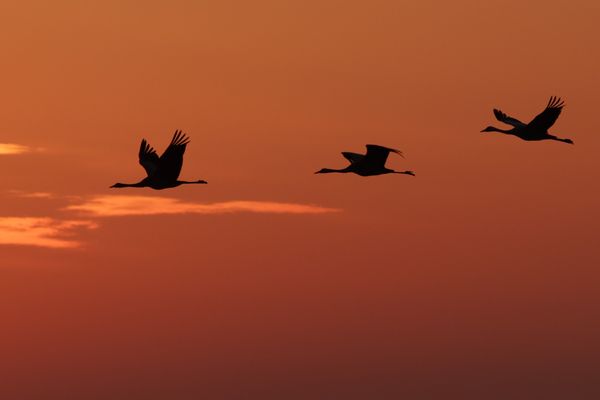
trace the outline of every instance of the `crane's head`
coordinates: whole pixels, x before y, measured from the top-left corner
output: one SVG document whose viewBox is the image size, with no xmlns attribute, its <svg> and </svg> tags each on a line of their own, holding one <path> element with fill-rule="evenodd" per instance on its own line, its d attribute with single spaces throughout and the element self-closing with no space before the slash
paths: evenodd
<svg viewBox="0 0 600 400">
<path fill-rule="evenodd" d="M 489 126 L 480 131 L 481 132 L 490 132 L 497 131 L 497 128 L 496 128 L 492 126 Z"/>
</svg>

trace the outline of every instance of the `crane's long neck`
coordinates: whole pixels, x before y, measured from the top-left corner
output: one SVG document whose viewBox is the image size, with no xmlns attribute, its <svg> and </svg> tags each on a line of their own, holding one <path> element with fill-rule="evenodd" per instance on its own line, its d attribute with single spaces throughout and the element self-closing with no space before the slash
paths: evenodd
<svg viewBox="0 0 600 400">
<path fill-rule="evenodd" d="M 178 180 L 177 183 L 177 184 L 181 185 L 182 184 L 207 184 L 207 181 L 202 180 L 194 181 L 182 181 Z"/>
<path fill-rule="evenodd" d="M 115 183 L 115 184 L 110 187 L 112 188 L 116 188 L 135 187 L 144 187 L 148 186 L 145 180 L 142 180 L 142 181 L 135 183 L 130 184 L 128 183 Z"/>
<path fill-rule="evenodd" d="M 512 134 L 514 129 L 515 128 L 505 130 L 505 129 L 498 128 L 493 126 L 491 126 L 486 129 L 487 132 L 498 132 L 508 134 Z"/>
<path fill-rule="evenodd" d="M 324 168 L 320 170 L 316 173 L 346 173 L 351 172 L 348 168 L 340 169 L 336 169 Z"/>
</svg>

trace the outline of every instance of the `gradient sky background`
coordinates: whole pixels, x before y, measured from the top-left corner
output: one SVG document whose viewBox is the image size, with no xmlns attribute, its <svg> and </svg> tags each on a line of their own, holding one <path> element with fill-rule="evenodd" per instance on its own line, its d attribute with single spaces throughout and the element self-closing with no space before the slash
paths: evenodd
<svg viewBox="0 0 600 400">
<path fill-rule="evenodd" d="M 599 399 L 600 271 L 599 224 L 600 138 L 598 126 L 600 7 L 598 1 L 332 1 L 151 1 L 109 0 L 97 2 L 39 0 L 1 3 L 0 188 L 0 398 L 5 399 L 450 399 Z M 147 189 L 108 189 L 115 181 L 135 182 L 144 176 L 136 155 L 143 136 L 161 153 L 177 128 L 191 136 L 181 179 L 207 179 L 209 184 L 158 192 Z M 479 130 L 496 122 L 491 111 L 495 107 L 527 122 L 543 109 L 551 95 L 562 96 L 567 105 L 551 132 L 575 140 L 575 147 L 557 142 L 528 142 Z M 312 175 L 319 168 L 345 166 L 339 151 L 362 151 L 367 142 L 403 149 L 407 158 L 389 157 L 391 168 L 416 170 L 417 176 L 386 176 Z"/>
</svg>

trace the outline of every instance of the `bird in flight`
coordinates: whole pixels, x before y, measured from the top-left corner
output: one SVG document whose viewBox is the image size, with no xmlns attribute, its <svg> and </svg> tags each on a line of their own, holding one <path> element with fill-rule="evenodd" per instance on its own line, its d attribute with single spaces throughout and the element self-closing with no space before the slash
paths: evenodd
<svg viewBox="0 0 600 400">
<path fill-rule="evenodd" d="M 178 180 L 179 175 L 183 164 L 183 155 L 189 140 L 184 133 L 180 131 L 176 131 L 171 142 L 163 154 L 159 157 L 154 149 L 149 145 L 144 138 L 141 142 L 139 153 L 139 162 L 146 172 L 147 176 L 139 182 L 131 184 L 121 183 L 116 183 L 110 188 L 138 187 L 149 187 L 156 190 L 160 190 L 179 186 L 183 184 L 206 184 L 207 182 L 203 180 L 193 181 L 182 181 Z"/>
<path fill-rule="evenodd" d="M 480 132 L 499 132 L 516 136 L 527 141 L 554 140 L 571 144 L 575 144 L 571 139 L 559 138 L 548 133 L 548 129 L 553 125 L 559 116 L 564 105 L 560 98 L 555 97 L 551 97 L 545 109 L 530 122 L 526 124 L 514 118 L 507 115 L 498 109 L 493 110 L 496 118 L 503 123 L 514 126 L 513 128 L 505 130 L 490 125 Z"/>
<path fill-rule="evenodd" d="M 329 173 L 354 173 L 361 176 L 369 176 L 393 173 L 400 174 L 405 174 L 415 176 L 414 171 L 396 171 L 385 167 L 386 160 L 390 152 L 398 154 L 403 157 L 402 153 L 398 150 L 393 149 L 377 145 L 366 144 L 367 154 L 361 154 L 349 152 L 342 152 L 342 155 L 351 163 L 345 169 L 334 169 L 324 168 L 316 172 L 316 174 Z"/>
</svg>

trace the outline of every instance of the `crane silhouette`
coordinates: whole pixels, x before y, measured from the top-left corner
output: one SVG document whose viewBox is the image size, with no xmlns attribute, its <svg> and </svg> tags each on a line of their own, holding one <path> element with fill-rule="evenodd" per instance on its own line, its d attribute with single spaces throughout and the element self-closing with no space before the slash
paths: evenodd
<svg viewBox="0 0 600 400">
<path fill-rule="evenodd" d="M 131 184 L 123 183 L 116 183 L 110 188 L 138 187 L 149 187 L 156 190 L 160 190 L 179 186 L 183 184 L 206 184 L 207 182 L 203 180 L 193 181 L 182 181 L 178 180 L 179 175 L 183 164 L 183 155 L 190 139 L 183 133 L 178 130 L 174 135 L 171 142 L 163 154 L 159 157 L 154 149 L 149 145 L 144 138 L 141 142 L 139 153 L 139 162 L 147 173 L 147 177 L 136 183 Z"/>
<path fill-rule="evenodd" d="M 361 176 L 369 176 L 393 173 L 400 174 L 405 174 L 415 176 L 414 171 L 396 171 L 385 167 L 386 160 L 390 152 L 398 154 L 403 157 L 402 153 L 398 150 L 371 144 L 366 144 L 367 154 L 361 154 L 349 152 L 342 152 L 342 155 L 351 163 L 345 169 L 334 169 L 324 168 L 316 172 L 316 174 L 329 173 L 354 173 Z"/>
<path fill-rule="evenodd" d="M 560 98 L 555 97 L 551 97 L 545 109 L 530 122 L 526 124 L 514 118 L 507 115 L 498 109 L 494 109 L 494 114 L 498 120 L 506 124 L 514 126 L 513 128 L 505 130 L 490 125 L 480 132 L 499 132 L 516 136 L 527 141 L 554 140 L 571 144 L 575 144 L 571 139 L 559 138 L 548 133 L 548 129 L 553 125 L 559 116 L 564 105 Z"/>
</svg>

